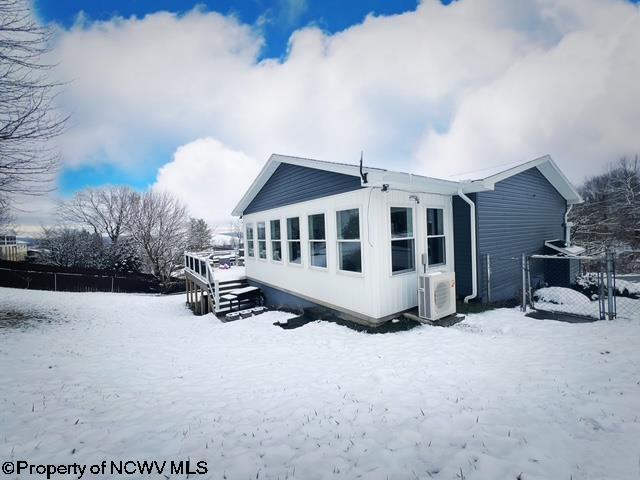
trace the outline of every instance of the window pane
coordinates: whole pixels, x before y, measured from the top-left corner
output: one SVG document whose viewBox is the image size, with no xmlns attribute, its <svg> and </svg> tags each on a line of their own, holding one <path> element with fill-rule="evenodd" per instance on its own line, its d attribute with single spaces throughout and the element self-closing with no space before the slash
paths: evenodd
<svg viewBox="0 0 640 480">
<path fill-rule="evenodd" d="M 326 242 L 310 242 L 311 265 L 318 267 L 327 267 L 326 250 Z"/>
<path fill-rule="evenodd" d="M 280 238 L 280 220 L 272 220 L 270 223 L 270 231 L 271 239 L 274 240 L 279 240 Z"/>
<path fill-rule="evenodd" d="M 337 234 L 339 239 L 360 239 L 359 226 L 359 213 L 358 209 L 351 209 L 337 212 Z"/>
<path fill-rule="evenodd" d="M 361 242 L 339 242 L 339 260 L 340 264 L 339 266 L 340 270 L 356 272 L 362 272 L 361 257 Z"/>
<path fill-rule="evenodd" d="M 247 227 L 247 229 L 246 236 L 248 240 L 253 240 L 253 228 L 251 227 Z"/>
<path fill-rule="evenodd" d="M 287 218 L 287 238 L 290 240 L 299 240 L 300 238 L 299 217 L 293 218 Z"/>
<path fill-rule="evenodd" d="M 317 214 L 315 215 L 311 215 L 308 217 L 309 221 L 309 240 L 325 240 L 325 229 L 324 214 Z"/>
<path fill-rule="evenodd" d="M 412 208 L 395 207 L 391 207 L 390 219 L 391 223 L 391 234 L 392 238 L 413 237 L 412 214 Z"/>
<path fill-rule="evenodd" d="M 266 241 L 258 241 L 258 248 L 259 258 L 265 259 L 267 258 L 266 251 Z"/>
<path fill-rule="evenodd" d="M 289 262 L 294 263 L 301 264 L 301 243 L 298 241 L 289 242 Z"/>
<path fill-rule="evenodd" d="M 443 209 L 433 209 L 429 208 L 427 211 L 427 235 L 444 235 L 443 218 Z"/>
<path fill-rule="evenodd" d="M 276 261 L 281 261 L 282 259 L 282 251 L 281 242 L 279 241 L 273 241 L 272 244 L 272 259 Z"/>
<path fill-rule="evenodd" d="M 410 271 L 414 271 L 414 242 L 413 238 L 408 240 L 394 240 L 391 242 L 392 254 L 392 272 Z"/>
<path fill-rule="evenodd" d="M 257 224 L 257 228 L 258 240 L 262 240 L 266 239 L 265 232 L 265 223 L 263 222 L 261 222 Z"/>
<path fill-rule="evenodd" d="M 253 257 L 254 255 L 254 243 L 255 242 L 251 241 L 247 244 L 247 250 L 248 256 Z"/>
<path fill-rule="evenodd" d="M 445 263 L 445 237 L 436 237 L 434 238 L 428 238 L 427 242 L 428 244 L 428 261 L 429 265 L 436 265 Z"/>
</svg>

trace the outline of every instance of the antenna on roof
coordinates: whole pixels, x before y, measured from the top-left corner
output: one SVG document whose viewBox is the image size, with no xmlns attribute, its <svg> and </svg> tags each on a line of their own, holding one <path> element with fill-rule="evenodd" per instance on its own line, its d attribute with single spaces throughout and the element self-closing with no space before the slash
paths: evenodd
<svg viewBox="0 0 640 480">
<path fill-rule="evenodd" d="M 368 183 L 367 176 L 368 178 L 368 173 L 363 172 L 363 151 L 361 151 L 360 164 L 359 162 L 360 170 L 360 174 L 362 181 L 364 184 Z"/>
</svg>

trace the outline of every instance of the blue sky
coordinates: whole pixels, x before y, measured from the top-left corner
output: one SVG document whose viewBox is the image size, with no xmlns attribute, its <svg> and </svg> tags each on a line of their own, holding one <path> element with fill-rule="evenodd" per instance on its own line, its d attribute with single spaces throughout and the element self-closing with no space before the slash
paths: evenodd
<svg viewBox="0 0 640 480">
<path fill-rule="evenodd" d="M 400 13 L 415 9 L 417 0 L 357 0 L 353 1 L 335 0 L 310 0 L 306 1 L 286 0 L 244 0 L 196 1 L 160 0 L 36 0 L 36 6 L 39 16 L 47 21 L 54 21 L 68 27 L 73 24 L 79 12 L 83 11 L 91 20 L 108 20 L 115 16 L 129 17 L 134 16 L 141 17 L 149 13 L 160 11 L 185 12 L 199 5 L 209 10 L 236 17 L 244 23 L 255 24 L 262 18 L 269 19 L 264 24 L 266 42 L 263 57 L 282 57 L 286 52 L 287 42 L 291 33 L 300 26 L 314 24 L 329 32 L 339 31 L 359 22 L 369 13 L 383 15 Z M 453 0 L 443 0 L 444 5 L 449 3 Z"/>
<path fill-rule="evenodd" d="M 371 1 L 260 0 L 203 2 L 163 0 L 34 0 L 38 20 L 60 25 L 54 51 L 57 78 L 68 83 L 61 100 L 73 117 L 59 144 L 63 160 L 56 195 L 68 196 L 82 187 L 124 183 L 140 190 L 152 185 L 179 195 L 195 213 L 214 222 L 227 217 L 235 202 L 272 152 L 338 161 L 357 161 L 363 149 L 366 164 L 439 177 L 550 154 L 575 183 L 599 172 L 620 156 L 638 154 L 640 121 L 631 98 L 640 98 L 640 7 L 629 0 L 543 0 Z M 23 222 L 47 223 L 42 217 Z"/>
<path fill-rule="evenodd" d="M 391 15 L 415 9 L 417 0 L 384 0 L 354 1 L 332 0 L 311 1 L 261 0 L 182 1 L 170 0 L 91 0 L 36 0 L 35 5 L 38 16 L 45 22 L 54 22 L 67 28 L 72 27 L 80 12 L 90 21 L 106 21 L 118 16 L 126 18 L 133 16 L 142 17 L 150 13 L 165 11 L 184 13 L 197 6 L 226 15 L 233 15 L 243 23 L 258 25 L 266 41 L 259 58 L 277 58 L 282 59 L 286 56 L 288 40 L 292 32 L 303 26 L 314 25 L 329 33 L 340 31 L 360 22 L 370 13 L 378 15 Z M 95 186 L 103 184 L 126 183 L 137 189 L 144 189 L 154 181 L 158 167 L 169 158 L 176 146 L 155 149 L 147 153 L 148 159 L 144 164 L 145 168 L 130 169 L 98 161 L 98 165 L 88 165 L 75 168 L 63 168 L 58 180 L 59 190 L 65 197 L 86 186 Z M 453 0 L 442 0 L 442 4 L 448 4 Z"/>
</svg>

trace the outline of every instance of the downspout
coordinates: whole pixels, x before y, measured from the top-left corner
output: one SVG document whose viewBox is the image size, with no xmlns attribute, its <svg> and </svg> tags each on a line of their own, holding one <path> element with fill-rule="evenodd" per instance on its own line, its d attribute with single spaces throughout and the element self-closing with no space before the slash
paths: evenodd
<svg viewBox="0 0 640 480">
<path fill-rule="evenodd" d="M 565 241 L 566 247 L 570 247 L 571 245 L 571 228 L 573 225 L 572 223 L 568 221 L 568 217 L 571 210 L 572 210 L 573 204 L 569 204 L 567 207 L 564 217 L 565 237 Z"/>
<path fill-rule="evenodd" d="M 472 293 L 464 298 L 464 303 L 468 303 L 468 301 L 477 297 L 477 263 L 476 240 L 476 208 L 474 202 L 464 194 L 461 187 L 458 188 L 458 196 L 464 200 L 470 206 L 470 221 L 471 243 L 471 247 Z"/>
</svg>

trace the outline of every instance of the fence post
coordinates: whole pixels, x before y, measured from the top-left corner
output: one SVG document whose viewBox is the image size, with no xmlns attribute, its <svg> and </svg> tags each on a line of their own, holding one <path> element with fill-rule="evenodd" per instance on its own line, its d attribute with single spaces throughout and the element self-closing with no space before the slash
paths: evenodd
<svg viewBox="0 0 640 480">
<path fill-rule="evenodd" d="M 522 255 L 521 261 L 522 279 L 522 303 L 521 310 L 526 313 L 526 256 L 524 252 Z"/>
<path fill-rule="evenodd" d="M 54 272 L 54 291 L 57 291 L 57 274 L 58 273 Z"/>
<path fill-rule="evenodd" d="M 606 266 L 607 288 L 607 317 L 609 321 L 615 318 L 614 297 L 613 270 L 613 254 L 609 248 L 607 248 L 606 253 Z"/>
<path fill-rule="evenodd" d="M 486 264 L 487 286 L 487 303 L 491 303 L 492 299 L 491 298 L 491 259 L 490 254 L 486 253 Z"/>
<path fill-rule="evenodd" d="M 528 257 L 526 260 L 526 277 L 527 289 L 526 289 L 528 301 L 532 309 L 536 309 L 535 308 L 533 301 L 531 288 L 531 275 L 530 260 Z"/>
<path fill-rule="evenodd" d="M 111 279 L 111 293 L 115 292 L 114 291 L 114 276 L 112 276 Z"/>
</svg>

